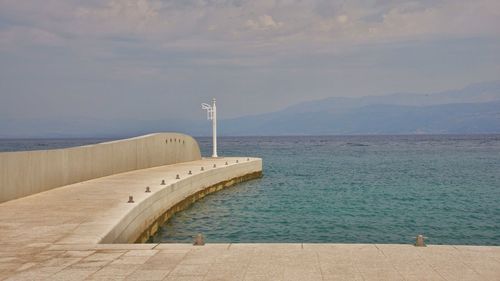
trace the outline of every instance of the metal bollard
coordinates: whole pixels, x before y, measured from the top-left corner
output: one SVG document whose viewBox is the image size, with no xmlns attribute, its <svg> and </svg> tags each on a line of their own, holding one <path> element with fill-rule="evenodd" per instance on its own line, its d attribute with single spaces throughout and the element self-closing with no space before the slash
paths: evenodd
<svg viewBox="0 0 500 281">
<path fill-rule="evenodd" d="M 228 165 L 228 162 L 226 160 L 225 165 Z"/>
<path fill-rule="evenodd" d="M 415 237 L 416 238 L 416 242 L 415 242 L 414 246 L 419 247 L 426 247 L 426 245 L 424 239 L 428 237 L 425 237 L 421 234 L 420 234 Z"/>
<path fill-rule="evenodd" d="M 239 160 L 237 158 L 236 163 L 239 163 Z"/>
<path fill-rule="evenodd" d="M 204 171 L 204 167 L 201 167 L 200 170 L 203 171 Z"/>
<path fill-rule="evenodd" d="M 190 170 L 189 169 L 188 175 L 192 175 L 192 171 Z"/>
<path fill-rule="evenodd" d="M 247 161 L 249 161 L 249 158 L 247 158 Z"/>
<path fill-rule="evenodd" d="M 180 177 L 178 173 L 176 176 L 176 179 L 180 179 Z"/>
<path fill-rule="evenodd" d="M 134 203 L 133 196 L 129 196 L 129 199 L 127 203 Z"/>
<path fill-rule="evenodd" d="M 197 246 L 201 246 L 205 245 L 204 238 L 202 234 L 200 233 L 198 233 L 195 238 L 194 241 L 193 245 Z"/>
<path fill-rule="evenodd" d="M 146 193 L 150 193 L 151 191 L 149 186 L 147 186 L 145 191 Z"/>
<path fill-rule="evenodd" d="M 161 183 L 161 185 L 165 185 L 165 180 L 162 180 Z"/>
<path fill-rule="evenodd" d="M 213 168 L 216 168 L 216 164 L 213 164 Z"/>
</svg>

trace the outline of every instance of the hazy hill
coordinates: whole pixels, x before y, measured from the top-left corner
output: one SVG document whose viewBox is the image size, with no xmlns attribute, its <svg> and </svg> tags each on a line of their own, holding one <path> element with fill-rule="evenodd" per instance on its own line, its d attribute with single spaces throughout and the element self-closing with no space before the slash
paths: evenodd
<svg viewBox="0 0 500 281">
<path fill-rule="evenodd" d="M 397 93 L 380 96 L 369 96 L 357 98 L 335 97 L 319 100 L 311 101 L 293 105 L 280 112 L 283 113 L 316 112 L 326 110 L 347 110 L 375 104 L 395 105 L 418 106 L 424 106 L 457 103 L 479 103 L 500 100 L 500 80 L 488 82 L 478 83 L 470 85 L 462 89 L 445 91 L 436 93 L 425 94 L 407 93 Z"/>
<path fill-rule="evenodd" d="M 474 84 L 462 89 L 426 94 L 399 93 L 382 96 L 373 96 L 357 98 L 335 97 L 297 104 L 276 112 L 233 119 L 219 120 L 219 131 L 221 135 L 312 135 L 335 134 L 403 134 L 436 133 L 500 133 L 500 81 L 496 81 Z M 211 135 L 210 123 L 205 120 L 194 121 L 178 120 L 117 120 L 79 119 L 66 118 L 53 120 L 0 120 L 0 138 L 25 137 L 107 137 L 136 135 L 160 131 L 178 131 L 198 136 Z"/>
<path fill-rule="evenodd" d="M 328 109 L 303 113 L 289 114 L 270 114 L 263 116 L 255 116 L 223 121 L 220 127 L 223 133 L 229 135 L 305 135 L 328 134 L 405 134 L 428 133 L 500 133 L 500 101 L 482 103 L 462 103 L 426 106 L 374 105 L 363 106 L 349 110 L 336 111 Z"/>
<path fill-rule="evenodd" d="M 426 133 L 500 133 L 500 81 L 493 81 L 471 85 L 459 90 L 453 90 L 430 94 L 418 94 L 400 93 L 382 96 L 375 96 L 355 98 L 335 97 L 297 104 L 280 111 L 261 115 L 243 117 L 230 120 L 224 120 L 220 127 L 223 133 L 229 135 L 285 135 L 338 134 L 403 134 Z"/>
</svg>

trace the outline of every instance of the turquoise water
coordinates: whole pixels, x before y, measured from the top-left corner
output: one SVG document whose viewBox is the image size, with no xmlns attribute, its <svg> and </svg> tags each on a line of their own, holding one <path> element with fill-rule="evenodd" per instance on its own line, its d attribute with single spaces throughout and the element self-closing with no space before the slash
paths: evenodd
<svg viewBox="0 0 500 281">
<path fill-rule="evenodd" d="M 415 235 L 421 233 L 428 237 L 428 242 L 435 244 L 459 244 L 500 245 L 500 136 L 366 136 L 344 137 L 271 137 L 227 138 L 220 139 L 220 154 L 228 156 L 258 156 L 264 159 L 264 177 L 210 195 L 175 216 L 165 224 L 154 238 L 155 242 L 191 242 L 194 235 L 199 232 L 204 234 L 207 242 L 313 242 L 354 243 L 412 243 Z M 210 138 L 201 138 L 200 142 L 204 155 L 210 155 Z"/>
<path fill-rule="evenodd" d="M 219 139 L 221 156 L 258 156 L 264 158 L 264 178 L 241 184 L 205 197 L 167 222 L 153 240 L 157 242 L 191 242 L 194 235 L 200 231 L 204 234 L 207 242 L 297 242 L 370 243 L 411 243 L 415 234 L 422 233 L 426 235 L 430 244 L 446 244 L 500 245 L 500 135 L 482 136 L 402 136 L 298 137 L 244 137 Z M 100 142 L 104 139 L 30 139 L 26 140 L 0 140 L 0 151 L 9 151 L 59 148 Z M 198 138 L 204 155 L 210 155 L 210 138 Z"/>
</svg>

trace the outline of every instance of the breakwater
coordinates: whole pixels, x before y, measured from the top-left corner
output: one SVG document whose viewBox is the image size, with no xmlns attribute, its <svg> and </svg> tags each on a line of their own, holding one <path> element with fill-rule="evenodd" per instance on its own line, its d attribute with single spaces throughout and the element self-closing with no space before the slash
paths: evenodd
<svg viewBox="0 0 500 281">
<path fill-rule="evenodd" d="M 0 203 L 0 242 L 33 243 L 77 244 L 122 243 L 144 242 L 155 233 L 159 226 L 174 214 L 208 194 L 244 181 L 260 177 L 262 173 L 262 159 L 249 157 L 209 158 L 202 159 L 197 142 L 190 136 L 173 133 L 161 133 L 123 140 L 72 148 L 38 151 L 1 153 L 2 165 L 2 194 L 8 194 L 17 187 L 22 190 L 15 195 L 31 195 Z M 42 234 L 36 230 L 41 227 L 45 230 Z M 74 182 L 62 186 L 58 185 L 66 182 Z M 35 187 L 48 190 L 42 192 Z"/>
<path fill-rule="evenodd" d="M 158 133 L 133 138 L 70 148 L 59 149 L 0 153 L 0 203 L 59 187 L 88 180 L 120 173 L 165 165 L 197 160 L 202 159 L 197 141 L 187 135 L 176 133 Z"/>
</svg>

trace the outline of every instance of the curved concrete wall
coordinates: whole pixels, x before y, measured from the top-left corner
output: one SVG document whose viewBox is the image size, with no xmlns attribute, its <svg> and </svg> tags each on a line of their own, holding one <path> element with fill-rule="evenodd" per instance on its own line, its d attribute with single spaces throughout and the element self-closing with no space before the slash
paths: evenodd
<svg viewBox="0 0 500 281">
<path fill-rule="evenodd" d="M 225 158 L 231 164 L 227 165 L 220 165 L 216 168 L 208 169 L 202 172 L 197 172 L 183 179 L 178 180 L 174 183 L 152 192 L 148 197 L 143 200 L 139 200 L 133 207 L 123 214 L 123 216 L 109 231 L 101 240 L 99 243 L 124 243 L 145 242 L 150 236 L 154 235 L 160 226 L 174 214 L 188 206 L 206 195 L 241 182 L 262 177 L 262 159 L 258 158 L 248 158 L 248 161 L 241 159 L 239 163 L 235 163 L 233 158 Z"/>
<path fill-rule="evenodd" d="M 201 159 L 200 150 L 197 141 L 187 135 L 175 133 L 157 133 L 128 139 L 72 148 L 48 150 L 0 153 L 0 202 L 8 201 L 62 186 L 87 180 L 124 172 L 135 170 Z"/>
</svg>

